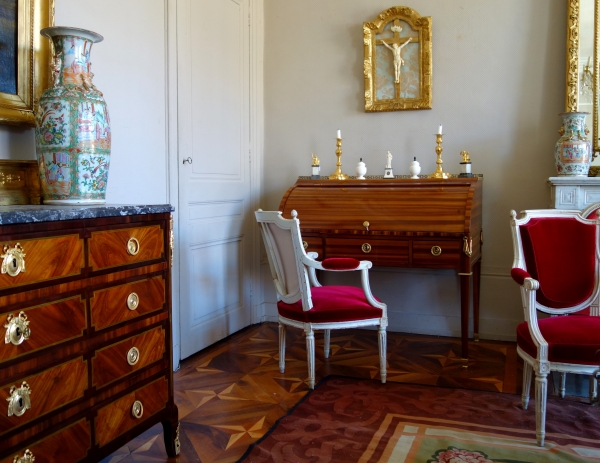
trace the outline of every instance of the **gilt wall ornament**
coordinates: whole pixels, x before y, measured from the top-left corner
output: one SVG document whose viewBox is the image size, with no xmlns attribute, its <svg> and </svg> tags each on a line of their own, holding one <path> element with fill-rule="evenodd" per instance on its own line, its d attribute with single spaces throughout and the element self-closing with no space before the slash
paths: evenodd
<svg viewBox="0 0 600 463">
<path fill-rule="evenodd" d="M 432 109 L 432 17 L 422 17 L 412 8 L 401 6 L 395 6 L 379 14 L 374 21 L 363 23 L 364 48 L 365 112 L 372 112 L 427 109 Z"/>
</svg>

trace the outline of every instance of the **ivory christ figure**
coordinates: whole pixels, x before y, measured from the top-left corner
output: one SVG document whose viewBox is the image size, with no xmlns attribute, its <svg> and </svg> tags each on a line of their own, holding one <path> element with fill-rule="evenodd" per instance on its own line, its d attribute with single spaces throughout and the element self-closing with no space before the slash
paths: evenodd
<svg viewBox="0 0 600 463">
<path fill-rule="evenodd" d="M 396 43 L 392 43 L 392 47 L 383 40 L 380 42 L 393 52 L 394 59 L 395 83 L 400 83 L 401 70 L 401 66 L 404 64 L 404 60 L 402 59 L 401 54 L 402 48 L 406 46 L 412 39 L 410 36 L 401 46 Z"/>
</svg>

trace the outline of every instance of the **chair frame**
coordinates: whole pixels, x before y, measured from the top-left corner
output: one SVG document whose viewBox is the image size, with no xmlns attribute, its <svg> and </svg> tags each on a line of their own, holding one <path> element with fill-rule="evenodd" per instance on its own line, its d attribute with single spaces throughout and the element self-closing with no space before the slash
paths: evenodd
<svg viewBox="0 0 600 463">
<path fill-rule="evenodd" d="M 600 316 L 599 299 L 600 250 L 599 246 L 600 230 L 600 220 L 587 220 L 579 210 L 566 210 L 548 209 L 521 211 L 522 217 L 518 219 L 516 212 L 512 209 L 510 222 L 513 241 L 514 258 L 512 267 L 527 271 L 521 236 L 519 228 L 535 218 L 573 218 L 581 222 L 596 225 L 596 255 L 594 288 L 589 298 L 576 306 L 558 309 L 545 306 L 536 301 L 536 292 L 540 286 L 539 282 L 533 278 L 525 278 L 520 288 L 524 314 L 533 341 L 537 348 L 537 358 L 534 358 L 517 346 L 518 355 L 524 360 L 522 402 L 523 410 L 528 408 L 532 376 L 535 371 L 536 434 L 538 446 L 543 446 L 545 438 L 546 405 L 547 395 L 547 376 L 552 371 L 560 373 L 560 395 L 564 398 L 565 388 L 565 374 L 570 373 L 590 375 L 590 400 L 595 401 L 597 394 L 597 383 L 594 376 L 598 371 L 598 364 L 577 364 L 548 361 L 548 345 L 539 328 L 537 315 L 538 311 L 554 316 L 564 316 L 590 307 L 590 316 Z"/>
<path fill-rule="evenodd" d="M 267 253 L 270 268 L 278 299 L 290 304 L 302 300 L 302 307 L 305 312 L 313 308 L 310 287 L 322 287 L 316 276 L 316 270 L 335 272 L 360 271 L 362 288 L 366 298 L 371 306 L 382 309 L 382 317 L 350 321 L 318 323 L 293 320 L 279 315 L 279 369 L 282 374 L 285 370 L 285 357 L 286 327 L 290 326 L 303 329 L 306 336 L 306 343 L 308 367 L 308 384 L 310 389 L 314 389 L 315 381 L 315 343 L 314 332 L 318 330 L 324 330 L 324 356 L 328 359 L 330 350 L 330 330 L 335 329 L 360 328 L 370 326 L 378 326 L 378 338 L 381 382 L 385 384 L 387 375 L 386 362 L 387 339 L 386 328 L 388 324 L 386 304 L 377 301 L 371 293 L 368 272 L 372 265 L 371 261 L 361 261 L 356 269 L 339 269 L 335 270 L 324 268 L 321 262 L 317 261 L 318 254 L 314 252 L 306 253 L 302 242 L 297 211 L 292 211 L 292 219 L 286 219 L 282 217 L 282 213 L 277 211 L 263 211 L 259 209 L 255 214 L 260 227 Z M 282 269 L 281 258 L 278 253 L 272 234 L 266 224 L 272 223 L 282 229 L 291 231 L 292 241 L 297 273 L 299 280 L 299 289 L 291 293 L 287 291 L 284 273 Z"/>
</svg>

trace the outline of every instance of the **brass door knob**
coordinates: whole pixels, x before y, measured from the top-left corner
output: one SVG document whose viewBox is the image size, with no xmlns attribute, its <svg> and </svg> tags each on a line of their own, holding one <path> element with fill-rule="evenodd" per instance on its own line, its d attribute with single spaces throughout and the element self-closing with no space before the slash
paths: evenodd
<svg viewBox="0 0 600 463">
<path fill-rule="evenodd" d="M 361 247 L 362 251 L 365 253 L 370 253 L 372 249 L 371 245 L 368 243 L 364 243 Z"/>
<path fill-rule="evenodd" d="M 25 271 L 25 262 L 24 257 L 26 255 L 22 246 L 18 243 L 13 247 L 6 245 L 3 248 L 3 253 L 0 257 L 3 258 L 1 269 L 1 274 L 7 274 L 12 277 L 16 277 L 20 273 Z"/>
<path fill-rule="evenodd" d="M 431 248 L 431 253 L 433 256 L 437 256 L 441 255 L 442 251 L 442 249 L 441 247 L 436 245 Z"/>
<path fill-rule="evenodd" d="M 24 414 L 26 410 L 31 408 L 31 402 L 30 398 L 31 390 L 28 384 L 24 381 L 20 387 L 13 385 L 9 391 L 10 397 L 6 399 L 8 402 L 8 417 L 13 416 L 20 416 Z"/>
<path fill-rule="evenodd" d="M 5 344 L 11 343 L 14 345 L 19 345 L 29 338 L 31 333 L 29 326 L 29 322 L 25 313 L 21 311 L 16 317 L 12 314 L 7 315 L 7 324 L 3 325 L 6 329 L 5 338 Z"/>
<path fill-rule="evenodd" d="M 138 419 L 142 417 L 143 413 L 143 405 L 141 401 L 137 400 L 133 403 L 131 410 L 131 412 L 134 418 Z"/>
<path fill-rule="evenodd" d="M 140 245 L 138 240 L 136 238 L 132 237 L 128 240 L 127 245 L 127 253 L 132 256 L 137 255 L 140 249 Z"/>
<path fill-rule="evenodd" d="M 133 292 L 128 295 L 126 303 L 127 303 L 127 307 L 132 311 L 137 309 L 139 305 L 139 296 L 134 292 Z"/>
<path fill-rule="evenodd" d="M 138 363 L 140 356 L 140 352 L 138 348 L 134 347 L 133 347 L 128 351 L 127 356 L 127 360 L 128 364 L 132 366 Z"/>
</svg>

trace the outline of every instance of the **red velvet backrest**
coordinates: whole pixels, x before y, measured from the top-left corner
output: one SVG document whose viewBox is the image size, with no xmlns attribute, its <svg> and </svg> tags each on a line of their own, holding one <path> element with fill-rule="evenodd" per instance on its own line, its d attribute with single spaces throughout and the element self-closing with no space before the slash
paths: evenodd
<svg viewBox="0 0 600 463">
<path fill-rule="evenodd" d="M 537 292 L 537 301 L 545 306 L 553 308 L 564 308 L 576 305 L 584 301 L 591 296 L 594 288 L 596 245 L 595 225 L 582 223 L 573 218 L 532 218 L 528 223 L 520 226 L 520 230 L 527 272 L 540 283 L 540 288 Z"/>
</svg>

